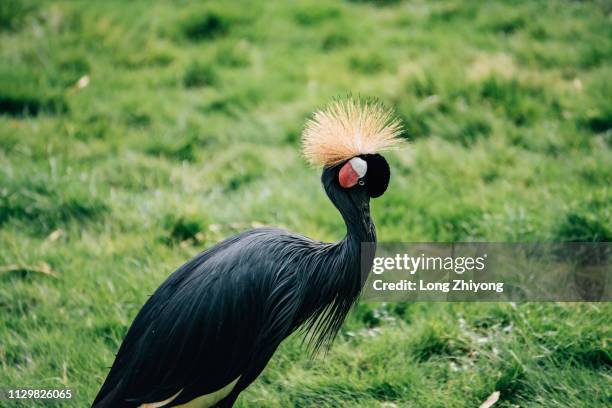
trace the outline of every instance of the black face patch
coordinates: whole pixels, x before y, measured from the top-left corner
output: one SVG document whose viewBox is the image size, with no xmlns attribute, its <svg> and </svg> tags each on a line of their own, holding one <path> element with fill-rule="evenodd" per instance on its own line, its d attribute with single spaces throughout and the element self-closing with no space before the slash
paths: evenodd
<svg viewBox="0 0 612 408">
<path fill-rule="evenodd" d="M 368 194 L 372 198 L 380 197 L 386 190 L 388 186 L 390 178 L 390 169 L 386 160 L 380 154 L 368 154 L 359 156 L 367 162 L 367 171 L 365 177 L 364 175 L 365 184 Z"/>
</svg>

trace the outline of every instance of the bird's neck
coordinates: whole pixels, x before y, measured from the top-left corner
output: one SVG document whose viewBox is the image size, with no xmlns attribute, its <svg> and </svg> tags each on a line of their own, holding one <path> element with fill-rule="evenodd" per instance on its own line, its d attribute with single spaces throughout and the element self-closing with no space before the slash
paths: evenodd
<svg viewBox="0 0 612 408">
<path fill-rule="evenodd" d="M 356 207 L 339 209 L 345 223 L 347 231 L 345 240 L 346 239 L 352 243 L 360 244 L 366 242 L 376 242 L 376 234 L 375 227 L 371 219 L 369 203 L 366 201 L 360 205 L 362 208 L 354 208 Z"/>
<path fill-rule="evenodd" d="M 320 272 L 326 274 L 333 274 L 336 289 L 348 296 L 349 294 L 358 295 L 371 268 L 373 262 L 376 239 L 375 227 L 370 214 L 369 198 L 362 196 L 350 196 L 346 194 L 336 194 L 332 192 L 329 196 L 332 202 L 341 214 L 346 226 L 346 235 L 342 240 L 330 246 L 328 254 L 329 266 Z"/>
<path fill-rule="evenodd" d="M 369 198 L 363 191 L 354 193 L 344 192 L 333 187 L 327 186 L 326 191 L 330 200 L 342 216 L 346 227 L 346 238 L 340 242 L 345 245 L 358 246 L 365 242 L 376 242 L 376 236 L 375 227 L 371 219 Z"/>
<path fill-rule="evenodd" d="M 360 290 L 371 268 L 373 260 L 376 241 L 376 231 L 370 213 L 369 201 L 365 201 L 356 207 L 352 206 L 337 207 L 342 216 L 346 226 L 346 235 L 338 244 L 338 254 L 341 261 L 343 271 L 344 279 L 354 282 L 359 281 L 358 291 Z"/>
<path fill-rule="evenodd" d="M 366 200 L 364 206 L 346 205 L 338 205 L 338 201 L 332 200 L 344 218 L 347 230 L 346 236 L 337 243 L 329 244 L 323 244 L 313 252 L 308 273 L 304 275 L 304 294 L 295 327 L 307 321 L 307 330 L 315 334 L 315 347 L 326 344 L 335 336 L 351 307 L 358 297 L 372 265 L 376 238 L 375 229 L 370 216 L 369 205 Z M 352 204 L 345 201 L 344 204 Z"/>
</svg>

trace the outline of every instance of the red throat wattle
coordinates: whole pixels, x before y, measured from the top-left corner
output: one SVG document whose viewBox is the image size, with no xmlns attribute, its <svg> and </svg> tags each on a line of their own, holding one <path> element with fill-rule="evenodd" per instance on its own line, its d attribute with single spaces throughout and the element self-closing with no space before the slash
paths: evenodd
<svg viewBox="0 0 612 408">
<path fill-rule="evenodd" d="M 350 160 L 340 169 L 338 177 L 340 186 L 344 188 L 349 188 L 355 186 L 358 182 L 359 178 L 358 174 L 352 166 Z"/>
</svg>

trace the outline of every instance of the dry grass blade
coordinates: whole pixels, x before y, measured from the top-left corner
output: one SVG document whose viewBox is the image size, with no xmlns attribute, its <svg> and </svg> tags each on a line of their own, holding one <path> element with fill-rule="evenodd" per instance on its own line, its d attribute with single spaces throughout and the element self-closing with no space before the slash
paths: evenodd
<svg viewBox="0 0 612 408">
<path fill-rule="evenodd" d="M 494 391 L 480 406 L 480 408 L 489 408 L 493 406 L 499 399 L 500 395 L 500 391 Z"/>
<path fill-rule="evenodd" d="M 57 229 L 48 235 L 48 236 L 45 241 L 45 242 L 50 243 L 57 241 L 63 234 L 64 233 L 62 229 Z"/>
<path fill-rule="evenodd" d="M 30 273 L 30 272 L 43 274 L 48 276 L 57 277 L 57 274 L 54 272 L 49 264 L 45 262 L 40 262 L 34 265 L 12 264 L 0 266 L 0 274 L 5 273 L 16 272 L 20 271 Z"/>
</svg>

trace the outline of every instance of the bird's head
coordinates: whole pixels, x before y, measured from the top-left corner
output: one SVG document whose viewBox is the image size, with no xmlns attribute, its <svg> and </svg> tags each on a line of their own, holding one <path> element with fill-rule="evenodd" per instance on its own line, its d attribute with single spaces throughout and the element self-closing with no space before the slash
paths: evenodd
<svg viewBox="0 0 612 408">
<path fill-rule="evenodd" d="M 337 166 L 337 178 L 338 184 L 342 189 L 363 188 L 368 197 L 373 198 L 381 196 L 386 190 L 388 186 L 390 178 L 390 169 L 388 164 L 384 157 L 379 154 L 364 154 L 352 158 Z"/>
<path fill-rule="evenodd" d="M 375 198 L 381 196 L 386 190 L 388 186 L 390 178 L 390 170 L 387 161 L 379 154 L 363 154 L 351 158 L 335 165 L 324 167 L 321 179 L 327 193 L 336 204 L 346 201 L 344 206 L 353 204 L 364 209 L 363 205 L 369 202 L 369 198 Z"/>
<path fill-rule="evenodd" d="M 378 102 L 347 99 L 334 102 L 325 108 L 314 113 L 312 118 L 307 122 L 303 135 L 304 154 L 310 163 L 324 167 L 322 181 L 329 195 L 345 192 L 355 200 L 367 200 L 381 196 L 387 189 L 390 178 L 390 169 L 386 160 L 377 152 L 393 148 L 400 143 L 401 126 L 398 120 Z"/>
</svg>

